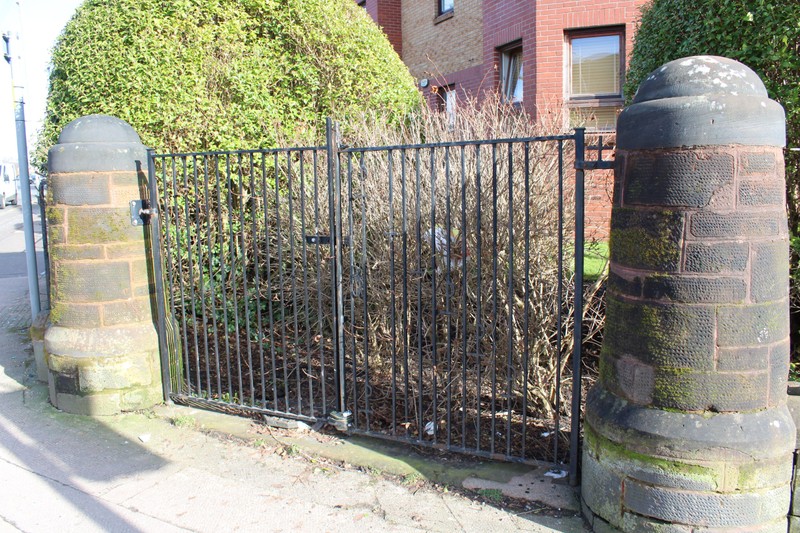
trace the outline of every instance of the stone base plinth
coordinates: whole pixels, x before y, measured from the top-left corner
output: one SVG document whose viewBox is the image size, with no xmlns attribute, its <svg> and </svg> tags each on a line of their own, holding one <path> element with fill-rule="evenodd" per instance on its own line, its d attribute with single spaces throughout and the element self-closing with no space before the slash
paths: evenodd
<svg viewBox="0 0 800 533">
<path fill-rule="evenodd" d="M 162 393 L 157 335 L 152 324 L 148 323 L 114 328 L 72 328 L 51 326 L 45 331 L 44 344 L 49 370 L 47 378 L 51 403 L 60 410 L 76 414 L 93 415 L 111 415 L 126 411 L 148 408 L 162 401 Z"/>
<path fill-rule="evenodd" d="M 582 499 L 584 512 L 596 531 L 667 531 L 671 532 L 722 531 L 786 531 L 791 486 L 795 431 L 791 415 L 785 406 L 750 413 L 690 414 L 636 406 L 596 388 L 587 400 L 587 408 L 582 470 Z"/>
<path fill-rule="evenodd" d="M 44 347 L 44 335 L 48 326 L 49 318 L 49 310 L 39 314 L 30 327 L 30 333 L 34 355 L 37 379 L 44 383 L 48 383 L 48 370 Z"/>
</svg>

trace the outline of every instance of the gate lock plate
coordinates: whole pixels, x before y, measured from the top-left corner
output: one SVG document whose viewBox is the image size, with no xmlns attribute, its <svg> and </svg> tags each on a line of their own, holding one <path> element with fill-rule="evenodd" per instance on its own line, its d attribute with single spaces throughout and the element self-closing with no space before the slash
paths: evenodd
<svg viewBox="0 0 800 533">
<path fill-rule="evenodd" d="M 330 245 L 331 241 L 331 235 L 305 235 L 305 239 L 307 244 L 325 245 Z M 342 238 L 342 243 L 344 246 L 348 246 L 350 242 L 350 238 L 346 236 Z"/>
<path fill-rule="evenodd" d="M 130 210 L 130 218 L 132 226 L 143 226 L 149 224 L 151 217 L 156 216 L 156 210 L 150 208 L 149 201 L 147 200 L 133 200 L 129 202 Z"/>
<path fill-rule="evenodd" d="M 331 240 L 331 235 L 305 235 L 306 242 L 309 244 L 313 244 L 324 245 L 330 244 Z"/>
</svg>

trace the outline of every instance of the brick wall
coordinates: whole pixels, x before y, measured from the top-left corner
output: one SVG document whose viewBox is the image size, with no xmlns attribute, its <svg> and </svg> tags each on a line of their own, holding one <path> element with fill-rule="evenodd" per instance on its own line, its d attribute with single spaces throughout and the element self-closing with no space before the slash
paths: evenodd
<svg viewBox="0 0 800 533">
<path fill-rule="evenodd" d="M 418 0 L 402 2 L 403 59 L 414 77 L 436 79 L 440 85 L 448 85 L 454 82 L 450 75 L 463 72 L 482 63 L 482 52 L 483 34 L 481 22 L 482 12 L 482 0 L 457 0 L 452 14 L 447 14 L 437 17 L 437 0 Z M 463 74 L 457 83 L 465 81 Z"/>
<path fill-rule="evenodd" d="M 367 0 L 366 9 L 384 30 L 416 79 L 428 78 L 431 82 L 422 92 L 431 106 L 440 106 L 439 99 L 430 89 L 441 86 L 454 86 L 459 95 L 465 93 L 478 96 L 484 91 L 498 89 L 500 82 L 499 66 L 502 47 L 520 42 L 523 52 L 523 107 L 537 119 L 547 118 L 548 123 L 562 124 L 565 131 L 568 127 L 568 112 L 564 107 L 567 58 L 566 35 L 570 30 L 610 27 L 624 28 L 625 41 L 623 53 L 629 55 L 632 49 L 635 29 L 641 7 L 648 0 L 597 0 L 589 4 L 576 0 L 456 0 L 453 14 L 437 17 L 437 0 L 371 0 Z M 609 172 L 595 171 L 587 173 L 586 192 L 586 228 L 588 237 L 604 239 L 608 236 L 613 175 Z"/>
<path fill-rule="evenodd" d="M 403 54 L 402 47 L 401 0 L 366 0 L 363 6 L 372 18 L 382 29 L 395 50 L 401 58 Z M 359 0 L 355 0 L 358 5 Z"/>
<path fill-rule="evenodd" d="M 400 57 L 403 57 L 403 39 L 401 11 L 401 0 L 373 0 L 377 5 L 377 23 L 381 26 Z"/>
<path fill-rule="evenodd" d="M 525 81 L 525 108 L 539 119 L 546 114 L 561 113 L 564 129 L 568 128 L 568 110 L 563 106 L 566 93 L 565 76 L 568 63 L 566 37 L 570 30 L 607 27 L 624 27 L 626 63 L 633 46 L 633 38 L 641 7 L 648 0 L 596 0 L 589 6 L 579 0 L 537 0 L 533 46 L 527 47 L 523 44 L 524 59 L 526 64 Z M 586 173 L 585 220 L 587 238 L 604 239 L 608 238 L 611 207 L 611 195 L 613 184 L 613 173 L 606 171 L 592 171 Z M 593 157 L 593 153 L 589 152 L 586 157 Z M 529 79 L 532 87 L 528 89 Z"/>
<path fill-rule="evenodd" d="M 459 71 L 443 74 L 440 73 L 429 78 L 430 85 L 428 87 L 421 89 L 424 97 L 430 106 L 437 109 L 441 104 L 440 98 L 434 91 L 434 87 L 440 87 L 444 86 L 451 87 L 456 91 L 459 98 L 464 97 L 470 97 L 476 95 L 479 91 L 484 82 L 483 76 L 484 72 L 482 63 L 481 64 Z M 425 74 L 424 77 L 430 76 Z"/>
<path fill-rule="evenodd" d="M 523 53 L 523 104 L 528 111 L 533 111 L 529 103 L 535 101 L 535 69 L 530 68 L 533 63 L 532 53 L 535 47 L 536 12 L 535 3 L 525 0 L 511 0 L 500 2 L 485 0 L 483 4 L 483 24 L 484 40 L 483 53 L 484 71 L 486 79 L 485 88 L 494 90 L 498 88 L 500 83 L 500 74 L 499 69 L 501 53 L 498 48 L 516 42 L 521 42 Z"/>
<path fill-rule="evenodd" d="M 586 238 L 594 240 L 606 240 L 609 235 L 609 230 L 614 176 L 612 171 L 594 170 L 585 173 L 585 212 L 584 221 Z M 587 156 L 592 158 L 594 154 L 590 152 Z"/>
<path fill-rule="evenodd" d="M 588 5 L 580 0 L 457 0 L 452 14 L 437 17 L 437 2 L 433 0 L 366 0 L 366 10 L 383 29 L 413 75 L 418 79 L 429 78 L 434 86 L 456 84 L 459 89 L 478 93 L 482 90 L 498 88 L 500 80 L 499 72 L 500 48 L 514 42 L 522 43 L 524 64 L 523 79 L 524 90 L 523 105 L 534 116 L 559 107 L 563 103 L 565 92 L 564 78 L 566 65 L 565 31 L 613 26 L 624 28 L 625 38 L 624 52 L 627 56 L 632 49 L 634 31 L 640 8 L 648 0 L 598 0 Z M 567 115 L 562 118 L 567 127 Z"/>
<path fill-rule="evenodd" d="M 541 111 L 561 103 L 565 94 L 566 49 L 565 32 L 571 30 L 613 26 L 624 27 L 625 37 L 625 55 L 629 55 L 633 45 L 633 37 L 641 6 L 648 0 L 596 0 L 588 7 L 585 2 L 575 0 L 537 0 L 535 51 L 531 61 L 535 66 L 535 79 L 536 83 L 535 100 L 536 111 Z"/>
</svg>

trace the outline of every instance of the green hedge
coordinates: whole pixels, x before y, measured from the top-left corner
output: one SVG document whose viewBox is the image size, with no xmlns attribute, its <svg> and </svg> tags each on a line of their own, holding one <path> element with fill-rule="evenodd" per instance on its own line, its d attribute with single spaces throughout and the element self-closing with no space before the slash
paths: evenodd
<svg viewBox="0 0 800 533">
<path fill-rule="evenodd" d="M 730 57 L 748 65 L 762 77 L 771 98 L 782 104 L 786 112 L 787 124 L 787 143 L 789 147 L 800 147 L 800 3 L 796 0 L 654 0 L 643 8 L 641 22 L 636 34 L 625 91 L 627 100 L 631 100 L 639 84 L 649 73 L 668 61 L 691 55 L 706 54 Z M 792 239 L 792 326 L 793 358 L 800 361 L 800 243 L 800 151 L 786 151 L 787 201 Z"/>
<path fill-rule="evenodd" d="M 314 140 L 327 114 L 346 119 L 349 114 L 373 107 L 390 111 L 390 115 L 401 116 L 421 103 L 414 81 L 378 26 L 351 0 L 86 0 L 65 28 L 53 51 L 46 116 L 36 152 L 36 163 L 44 167 L 47 149 L 54 144 L 62 127 L 79 116 L 94 113 L 112 114 L 132 124 L 144 142 L 160 151 L 172 151 L 268 147 L 282 140 Z"/>
<path fill-rule="evenodd" d="M 631 100 L 640 82 L 652 71 L 669 61 L 682 57 L 701 54 L 726 56 L 746 64 L 760 75 L 771 97 L 783 105 L 787 116 L 787 141 L 789 146 L 800 147 L 800 2 L 783 0 L 654 0 L 643 8 L 641 22 L 636 34 L 625 90 L 627 100 Z M 799 152 L 789 152 L 787 156 L 787 184 L 790 195 L 789 210 L 792 227 L 797 228 L 800 223 L 800 206 L 797 201 L 800 188 Z"/>
</svg>

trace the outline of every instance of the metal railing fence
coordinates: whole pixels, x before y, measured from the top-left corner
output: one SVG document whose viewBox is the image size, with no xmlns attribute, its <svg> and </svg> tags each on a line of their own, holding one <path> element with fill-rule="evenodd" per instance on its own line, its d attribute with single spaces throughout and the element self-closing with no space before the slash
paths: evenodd
<svg viewBox="0 0 800 533">
<path fill-rule="evenodd" d="M 569 463 L 571 477 L 576 480 L 581 391 L 581 331 L 583 272 L 583 169 L 608 168 L 607 163 L 586 161 L 583 129 L 572 135 L 357 148 L 343 147 L 329 121 L 326 147 L 149 155 L 150 192 L 159 213 L 152 223 L 163 365 L 168 371 L 166 394 L 173 398 L 225 409 L 235 408 L 310 421 L 327 420 L 349 431 L 505 460 Z"/>
</svg>

